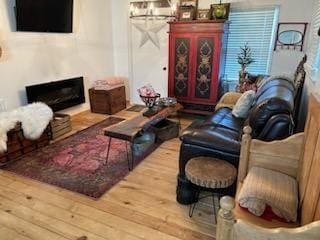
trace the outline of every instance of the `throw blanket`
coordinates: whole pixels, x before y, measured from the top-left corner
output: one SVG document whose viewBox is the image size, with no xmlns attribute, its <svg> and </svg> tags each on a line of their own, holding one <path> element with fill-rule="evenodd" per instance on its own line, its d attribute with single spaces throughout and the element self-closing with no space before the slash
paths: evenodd
<svg viewBox="0 0 320 240">
<path fill-rule="evenodd" d="M 53 113 L 50 107 L 43 103 L 35 103 L 24 106 L 9 112 L 0 112 L 0 153 L 7 150 L 7 132 L 15 127 L 17 122 L 21 122 L 22 130 L 23 128 L 24 137 L 31 140 L 34 140 L 40 137 L 43 132 L 46 128 L 53 116 Z"/>
<path fill-rule="evenodd" d="M 94 83 L 94 89 L 97 90 L 110 90 L 117 87 L 125 85 L 124 84 L 125 78 L 123 77 L 119 77 L 113 76 L 115 77 L 108 77 L 104 79 L 98 80 L 97 79 Z"/>
</svg>

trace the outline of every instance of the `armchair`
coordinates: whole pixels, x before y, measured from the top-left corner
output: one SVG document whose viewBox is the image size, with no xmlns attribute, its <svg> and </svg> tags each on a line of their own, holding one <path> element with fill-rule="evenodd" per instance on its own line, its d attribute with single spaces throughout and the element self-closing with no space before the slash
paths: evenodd
<svg viewBox="0 0 320 240">
<path fill-rule="evenodd" d="M 233 240 L 242 239 L 251 240 L 255 239 L 264 240 L 270 239 L 277 240 L 283 240 L 287 239 L 294 240 L 302 239 L 307 240 L 314 240 L 319 239 L 320 233 L 320 175 L 318 174 L 320 167 L 320 159 L 319 155 L 320 141 L 319 137 L 320 131 L 320 100 L 311 95 L 309 105 L 309 111 L 305 133 L 299 133 L 281 141 L 266 142 L 250 138 L 251 131 L 250 127 L 245 127 L 242 139 L 242 144 L 239 164 L 238 181 L 238 194 L 245 181 L 247 175 L 253 167 L 269 169 L 294 178 L 297 182 L 299 195 L 299 221 L 295 223 L 286 223 L 273 220 L 272 222 L 267 221 L 255 216 L 240 208 L 231 197 L 223 197 L 221 200 L 221 208 L 218 214 L 217 234 L 216 240 Z M 279 186 L 270 186 L 270 188 L 276 188 Z"/>
</svg>

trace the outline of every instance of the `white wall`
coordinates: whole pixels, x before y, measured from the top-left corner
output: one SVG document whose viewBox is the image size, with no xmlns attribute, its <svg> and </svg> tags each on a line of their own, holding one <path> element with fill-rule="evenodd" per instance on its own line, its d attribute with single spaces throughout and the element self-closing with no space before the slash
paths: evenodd
<svg viewBox="0 0 320 240">
<path fill-rule="evenodd" d="M 70 34 L 16 32 L 15 22 L 13 10 L 14 0 L 0 0 L 0 45 L 3 50 L 3 56 L 0 60 L 0 97 L 6 101 L 8 109 L 11 109 L 26 103 L 25 86 L 28 85 L 64 79 L 79 76 L 85 76 L 86 95 L 89 86 L 98 78 L 113 74 L 113 56 L 112 33 L 111 0 L 74 0 L 74 32 Z M 68 109 L 67 112 L 75 113 L 88 108 L 89 97 L 86 96 L 87 103 L 81 106 Z"/>
<path fill-rule="evenodd" d="M 114 53 L 114 70 L 116 75 L 121 76 L 127 77 L 127 81 L 125 82 L 127 99 L 129 99 L 130 93 L 130 85 L 128 77 L 130 74 L 130 69 L 129 65 L 131 64 L 129 60 L 129 50 L 130 52 L 129 45 L 129 40 L 130 40 L 129 36 L 128 13 L 127 9 L 128 9 L 129 0 L 113 0 L 112 5 L 112 20 L 113 18 L 112 24 L 113 46 L 115 50 Z"/>
<path fill-rule="evenodd" d="M 121 66 L 121 69 L 116 67 L 115 74 L 122 75 L 127 74 L 131 81 L 149 82 L 154 85 L 158 85 L 158 82 L 153 82 L 152 78 L 146 74 L 145 75 L 149 78 L 144 80 L 138 79 L 134 79 L 134 69 L 143 69 L 144 72 L 149 70 L 148 63 L 145 68 L 131 64 L 134 63 L 134 56 L 131 55 L 132 51 L 131 46 L 124 41 L 124 39 L 131 38 L 141 37 L 139 35 L 134 33 L 130 25 L 130 21 L 124 21 L 123 17 L 128 15 L 129 0 L 113 0 L 113 4 L 117 5 L 117 13 L 113 17 L 114 22 L 120 23 L 115 25 L 113 31 L 117 35 L 114 35 L 115 48 L 114 50 L 116 56 L 122 56 L 115 59 L 115 66 Z M 228 0 L 233 8 L 252 8 L 264 6 L 277 5 L 280 7 L 280 11 L 279 22 L 311 22 L 312 14 L 311 15 L 314 0 L 258 0 Z M 298 63 L 301 59 L 304 53 L 297 51 L 291 51 L 281 50 L 273 53 L 273 57 L 271 73 L 273 75 L 285 75 L 292 74 Z M 199 0 L 199 8 L 209 8 L 210 4 L 220 2 L 217 0 Z M 150 57 L 157 53 L 157 49 L 149 44 L 142 47 L 144 52 L 149 51 Z M 163 41 L 160 51 L 168 51 L 168 39 L 160 37 Z M 163 86 L 160 91 L 167 88 L 167 79 L 163 79 L 161 82 Z M 131 39 L 131 42 L 139 41 L 139 39 Z M 135 99 L 132 95 L 129 100 L 133 100 Z M 146 64 L 148 62 L 148 58 L 146 58 Z M 134 90 L 131 94 L 136 94 Z M 130 64 L 126 65 L 127 61 Z M 129 61 L 125 60 L 126 57 Z"/>
</svg>

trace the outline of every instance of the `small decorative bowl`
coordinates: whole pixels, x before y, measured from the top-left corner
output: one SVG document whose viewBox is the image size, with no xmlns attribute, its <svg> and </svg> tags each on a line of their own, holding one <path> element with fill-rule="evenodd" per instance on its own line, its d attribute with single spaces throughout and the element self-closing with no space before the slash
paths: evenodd
<svg viewBox="0 0 320 240">
<path fill-rule="evenodd" d="M 166 107 L 173 106 L 177 103 L 177 99 L 175 98 L 169 97 L 165 97 L 167 98 L 160 98 L 159 101 L 163 106 L 168 106 Z"/>
<path fill-rule="evenodd" d="M 144 96 L 140 95 L 140 96 L 142 100 L 148 108 L 148 110 L 147 111 L 143 113 L 143 116 L 151 117 L 152 116 L 156 114 L 157 114 L 158 110 L 154 108 L 152 107 L 154 107 L 156 103 L 158 98 L 160 98 L 160 94 L 158 93 L 154 96 Z"/>
<path fill-rule="evenodd" d="M 158 93 L 154 96 L 144 96 L 140 95 L 140 97 L 142 100 L 146 105 L 149 109 L 153 107 L 155 104 L 157 100 L 160 96 L 160 94 Z"/>
</svg>

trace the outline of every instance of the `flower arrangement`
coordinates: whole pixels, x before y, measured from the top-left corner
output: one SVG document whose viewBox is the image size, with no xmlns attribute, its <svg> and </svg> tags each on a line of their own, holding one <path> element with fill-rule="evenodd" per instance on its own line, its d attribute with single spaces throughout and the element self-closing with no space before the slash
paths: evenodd
<svg viewBox="0 0 320 240">
<path fill-rule="evenodd" d="M 140 96 L 147 97 L 155 97 L 157 94 L 153 87 L 149 84 L 146 85 L 138 89 L 138 92 Z"/>
<path fill-rule="evenodd" d="M 148 111 L 142 114 L 145 116 L 149 117 L 157 113 L 157 110 L 152 110 L 152 109 L 156 103 L 157 99 L 160 98 L 160 94 L 156 92 L 150 84 L 148 84 L 138 89 L 138 92 L 142 100 L 146 105 L 148 107 Z"/>
</svg>

